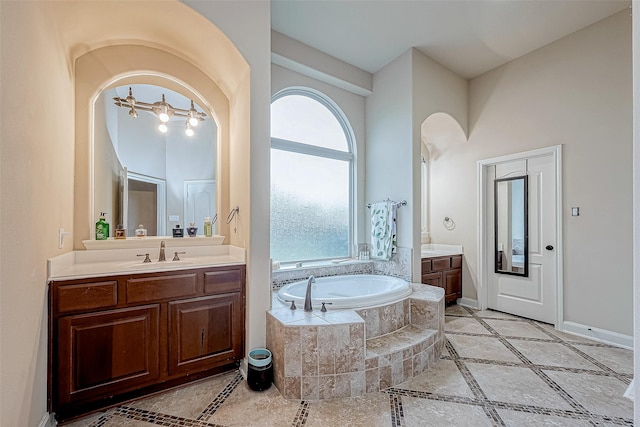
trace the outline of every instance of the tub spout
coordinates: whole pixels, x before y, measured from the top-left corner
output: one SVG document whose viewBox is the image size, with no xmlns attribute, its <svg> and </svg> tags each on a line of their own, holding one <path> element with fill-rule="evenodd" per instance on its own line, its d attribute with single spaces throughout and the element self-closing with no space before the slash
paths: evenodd
<svg viewBox="0 0 640 427">
<path fill-rule="evenodd" d="M 306 312 L 310 312 L 314 309 L 312 309 L 311 300 L 311 287 L 316 281 L 315 276 L 311 275 L 308 280 L 305 299 L 304 306 L 304 311 Z"/>
</svg>

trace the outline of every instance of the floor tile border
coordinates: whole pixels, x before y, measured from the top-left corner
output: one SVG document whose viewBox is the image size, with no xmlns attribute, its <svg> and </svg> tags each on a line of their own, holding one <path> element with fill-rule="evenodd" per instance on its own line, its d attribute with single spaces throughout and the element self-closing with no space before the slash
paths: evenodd
<svg viewBox="0 0 640 427">
<path fill-rule="evenodd" d="M 401 396 L 396 394 L 389 394 L 389 398 L 391 414 L 391 427 L 405 427 L 404 418 L 404 414 Z"/>
<path fill-rule="evenodd" d="M 301 427 L 305 425 L 309 414 L 309 402 L 304 400 L 300 402 L 300 405 L 292 423 L 292 427 Z"/>
<path fill-rule="evenodd" d="M 233 392 L 236 388 L 244 379 L 241 373 L 237 371 L 234 377 L 223 389 L 205 409 L 198 415 L 197 420 L 201 420 L 214 414 L 219 408 Z"/>
</svg>

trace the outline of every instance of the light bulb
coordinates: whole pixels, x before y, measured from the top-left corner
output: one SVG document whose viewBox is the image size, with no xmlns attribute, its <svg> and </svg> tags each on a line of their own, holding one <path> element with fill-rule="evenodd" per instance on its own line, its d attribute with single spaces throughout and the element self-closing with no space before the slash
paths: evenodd
<svg viewBox="0 0 640 427">
<path fill-rule="evenodd" d="M 161 112 L 158 116 L 161 121 L 165 123 L 169 120 L 169 115 L 165 112 Z"/>
<path fill-rule="evenodd" d="M 135 118 L 139 117 L 138 116 L 138 114 L 136 110 L 132 107 L 129 112 L 130 117 Z"/>
<path fill-rule="evenodd" d="M 188 122 L 192 127 L 198 126 L 199 120 L 197 116 L 198 114 L 196 109 L 195 108 L 193 100 L 191 100 L 191 104 L 190 109 L 188 113 L 188 117 L 189 117 Z"/>
<path fill-rule="evenodd" d="M 165 123 L 161 123 L 158 128 L 160 132 L 165 133 L 167 132 L 168 128 L 166 124 Z"/>
<path fill-rule="evenodd" d="M 188 125 L 185 131 L 186 135 L 190 137 L 192 137 L 194 134 L 194 132 L 192 128 Z"/>
</svg>

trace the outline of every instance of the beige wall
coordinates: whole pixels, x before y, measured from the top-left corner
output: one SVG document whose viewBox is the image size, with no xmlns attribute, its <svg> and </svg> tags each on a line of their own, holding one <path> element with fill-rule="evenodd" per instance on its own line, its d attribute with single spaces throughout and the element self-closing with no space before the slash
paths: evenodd
<svg viewBox="0 0 640 427">
<path fill-rule="evenodd" d="M 463 244 L 465 251 L 465 273 L 463 277 L 463 297 L 476 299 L 477 245 L 477 161 L 499 156 L 563 143 L 564 301 L 564 320 L 628 335 L 632 335 L 632 242 L 631 237 L 632 195 L 632 144 L 631 18 L 626 10 L 472 80 L 469 87 L 469 140 L 446 148 L 431 164 L 432 237 L 435 243 Z M 440 224 L 445 212 L 456 221 L 456 229 L 450 233 Z M 571 206 L 580 206 L 580 217 L 570 217 Z"/>
<path fill-rule="evenodd" d="M 46 259 L 70 249 L 59 250 L 57 246 L 58 228 L 73 230 L 73 85 L 68 62 L 59 40 L 54 22 L 50 21 L 46 9 L 33 2 L 0 2 L 1 26 L 1 62 L 2 73 L 0 102 L 2 107 L 0 142 L 0 192 L 2 199 L 0 210 L 0 352 L 0 426 L 37 426 L 46 412 L 47 342 Z"/>
<path fill-rule="evenodd" d="M 408 207 L 412 211 L 413 259 L 413 269 L 412 278 L 417 282 L 421 281 L 421 267 L 420 256 L 422 203 L 421 180 L 421 157 L 422 145 L 427 142 L 425 138 L 434 136 L 423 134 L 424 124 L 430 120 L 434 121 L 434 116 L 440 116 L 444 114 L 456 123 L 462 137 L 466 135 L 468 120 L 468 81 L 459 76 L 417 50 L 412 48 L 412 93 L 412 148 L 410 161 L 412 166 L 412 181 L 414 185 L 412 189 L 412 199 L 414 203 Z M 438 132 L 441 136 L 444 128 L 440 127 Z"/>
</svg>

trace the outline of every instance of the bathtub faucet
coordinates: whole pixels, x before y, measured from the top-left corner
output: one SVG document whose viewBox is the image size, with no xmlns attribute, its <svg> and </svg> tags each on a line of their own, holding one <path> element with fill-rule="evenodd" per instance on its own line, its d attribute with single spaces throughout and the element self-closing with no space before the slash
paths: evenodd
<svg viewBox="0 0 640 427">
<path fill-rule="evenodd" d="M 313 311 L 311 303 L 311 287 L 316 281 L 315 276 L 311 275 L 308 280 L 305 299 L 304 306 L 304 310 L 305 312 L 309 312 Z"/>
</svg>

